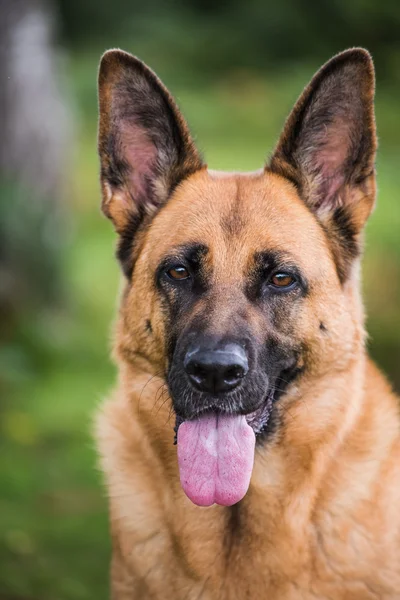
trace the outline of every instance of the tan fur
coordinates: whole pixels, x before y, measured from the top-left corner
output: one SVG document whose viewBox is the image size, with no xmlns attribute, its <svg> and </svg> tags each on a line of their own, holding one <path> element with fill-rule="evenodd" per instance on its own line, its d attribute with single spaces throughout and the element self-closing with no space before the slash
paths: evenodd
<svg viewBox="0 0 400 600">
<path fill-rule="evenodd" d="M 339 224 L 314 197 L 306 199 L 307 181 L 296 186 L 297 172 L 287 161 L 290 154 L 284 146 L 293 142 L 288 128 L 294 127 L 295 117 L 290 117 L 276 154 L 267 170 L 249 174 L 215 173 L 198 164 L 195 171 L 186 175 L 151 221 L 137 229 L 129 258 L 134 264 L 132 279 L 125 282 L 116 329 L 114 355 L 120 372 L 116 391 L 98 412 L 96 435 L 109 495 L 113 550 L 111 582 L 113 600 L 237 600 L 252 599 L 295 600 L 394 600 L 400 597 L 400 449 L 398 401 L 365 350 L 364 318 L 359 285 L 359 259 L 350 248 L 341 280 L 337 266 L 343 247 Z M 276 404 L 280 423 L 274 433 L 256 447 L 255 464 L 248 493 L 240 503 L 231 507 L 198 508 L 185 496 L 180 485 L 173 429 L 175 422 L 165 378 L 167 365 L 166 344 L 168 324 L 155 280 L 156 269 L 167 253 L 181 245 L 199 241 L 209 247 L 206 263 L 211 292 L 198 299 L 190 316 L 206 307 L 212 331 L 224 331 L 240 310 L 257 338 L 268 328 L 265 315 L 243 292 L 245 274 L 256 252 L 288 250 L 310 284 L 307 294 L 286 325 L 287 308 L 278 331 L 282 339 L 295 337 L 299 345 L 307 349 L 302 354 L 303 374 L 291 384 Z M 366 97 L 364 161 L 359 163 L 357 179 L 344 176 L 338 201 L 348 205 L 350 228 L 358 240 L 375 198 L 373 163 L 376 144 L 372 111 L 372 65 L 366 51 L 354 50 L 346 55 L 360 63 Z M 122 214 L 132 209 L 115 189 L 105 192 L 105 203 L 113 197 L 113 221 L 122 228 Z M 138 61 L 117 55 L 116 61 L 127 61 L 129 69 L 138 67 Z M 303 109 L 309 87 L 294 112 Z M 325 73 L 347 58 L 343 53 Z M 333 159 L 337 159 L 337 140 L 333 141 Z M 105 106 L 110 91 L 100 101 Z M 111 155 L 102 156 L 103 166 Z"/>
</svg>

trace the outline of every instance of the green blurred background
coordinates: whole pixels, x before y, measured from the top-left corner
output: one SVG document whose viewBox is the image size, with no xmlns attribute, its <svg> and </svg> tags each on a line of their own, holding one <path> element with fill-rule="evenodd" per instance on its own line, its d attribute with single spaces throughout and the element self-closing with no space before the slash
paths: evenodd
<svg viewBox="0 0 400 600">
<path fill-rule="evenodd" d="M 378 161 L 379 204 L 368 226 L 363 282 L 367 307 L 370 351 L 400 391 L 400 201 L 397 194 L 400 183 L 400 3 L 396 0 L 330 0 L 239 1 L 177 0 L 173 2 L 125 0 L 0 0 L 0 310 L 0 600 L 66 600 L 107 599 L 109 547 L 105 496 L 90 433 L 92 412 L 113 384 L 115 373 L 109 358 L 111 324 L 115 310 L 119 273 L 114 257 L 115 235 L 99 210 L 98 162 L 96 152 L 96 72 L 100 54 L 109 47 L 119 46 L 140 56 L 158 73 L 177 98 L 211 167 L 225 169 L 252 169 L 260 167 L 276 141 L 284 119 L 301 90 L 316 69 L 333 54 L 349 46 L 364 45 L 372 52 L 377 68 L 377 119 L 380 142 Z"/>
</svg>

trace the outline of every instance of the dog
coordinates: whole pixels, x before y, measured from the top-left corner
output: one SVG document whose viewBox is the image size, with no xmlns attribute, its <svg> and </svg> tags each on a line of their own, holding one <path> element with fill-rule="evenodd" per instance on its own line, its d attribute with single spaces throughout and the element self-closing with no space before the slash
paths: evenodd
<svg viewBox="0 0 400 600">
<path fill-rule="evenodd" d="M 369 600 L 400 598 L 400 450 L 398 401 L 385 379 L 367 355 L 363 305 L 360 294 L 360 260 L 363 244 L 363 228 L 375 204 L 375 159 L 377 144 L 374 114 L 374 66 L 368 51 L 354 47 L 335 56 L 317 72 L 294 106 L 271 158 L 263 170 L 250 173 L 209 171 L 173 98 L 155 74 L 142 61 L 120 50 L 110 50 L 102 57 L 99 73 L 99 143 L 103 212 L 113 223 L 119 238 L 117 256 L 125 278 L 115 332 L 114 356 L 119 370 L 117 391 L 100 407 L 96 419 L 96 438 L 109 496 L 112 544 L 111 593 L 113 600 L 160 599 L 189 600 L 300 599 Z"/>
</svg>

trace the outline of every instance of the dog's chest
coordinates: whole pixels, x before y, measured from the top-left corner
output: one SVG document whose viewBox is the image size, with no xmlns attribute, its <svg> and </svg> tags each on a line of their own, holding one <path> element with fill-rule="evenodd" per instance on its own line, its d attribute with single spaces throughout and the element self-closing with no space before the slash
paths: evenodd
<svg viewBox="0 0 400 600">
<path fill-rule="evenodd" d="M 354 548 L 349 551 L 339 540 L 325 537 L 323 530 L 313 531 L 301 539 L 289 534 L 283 522 L 255 529 L 244 523 L 242 528 L 233 516 L 228 528 L 225 518 L 218 519 L 214 517 L 209 523 L 202 515 L 190 530 L 185 524 L 176 530 L 166 529 L 130 554 L 134 572 L 143 574 L 141 579 L 149 596 L 156 598 L 174 598 L 178 600 L 228 600 L 260 598 L 279 600 L 317 599 L 357 600 L 398 599 L 398 593 L 378 581 L 379 577 L 371 564 L 354 559 Z"/>
</svg>

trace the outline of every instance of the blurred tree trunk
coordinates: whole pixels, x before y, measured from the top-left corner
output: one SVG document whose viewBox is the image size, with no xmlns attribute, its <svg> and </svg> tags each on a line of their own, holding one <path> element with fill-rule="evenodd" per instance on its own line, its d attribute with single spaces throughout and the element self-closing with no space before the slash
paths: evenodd
<svg viewBox="0 0 400 600">
<path fill-rule="evenodd" d="M 55 15 L 50 4 L 45 0 L 0 0 L 0 259 L 0 330 L 29 308 L 40 308 L 45 302 L 54 301 L 60 280 L 58 262 L 62 237 L 62 214 L 70 144 L 70 116 L 62 86 L 62 57 L 55 43 Z"/>
</svg>

